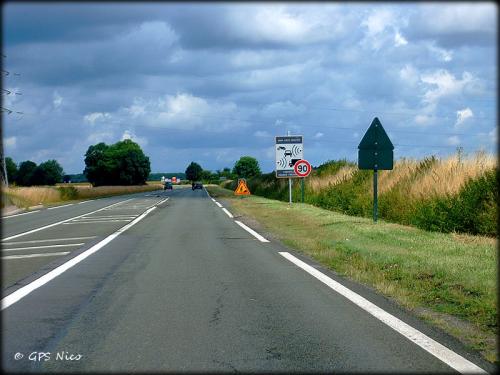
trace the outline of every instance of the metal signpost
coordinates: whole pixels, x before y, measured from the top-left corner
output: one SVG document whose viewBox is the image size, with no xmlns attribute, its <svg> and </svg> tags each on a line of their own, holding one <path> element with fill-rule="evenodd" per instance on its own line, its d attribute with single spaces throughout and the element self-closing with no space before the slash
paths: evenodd
<svg viewBox="0 0 500 375">
<path fill-rule="evenodd" d="M 378 170 L 393 170 L 393 153 L 394 147 L 377 117 L 376 116 L 358 146 L 358 168 L 363 169 L 374 170 L 374 176 L 373 184 L 374 194 L 374 199 L 373 218 L 374 222 L 377 222 L 378 214 L 378 194 L 377 190 Z"/>
<path fill-rule="evenodd" d="M 289 203 L 292 204 L 292 178 L 298 177 L 294 169 L 294 164 L 303 158 L 303 136 L 295 136 L 290 135 L 286 136 L 277 136 L 276 139 L 275 149 L 276 153 L 276 178 L 289 178 Z"/>
<path fill-rule="evenodd" d="M 297 176 L 301 177 L 301 202 L 304 203 L 304 178 L 308 176 L 311 172 L 312 168 L 309 162 L 303 159 L 295 163 L 294 168 L 294 170 L 297 175 Z"/>
</svg>

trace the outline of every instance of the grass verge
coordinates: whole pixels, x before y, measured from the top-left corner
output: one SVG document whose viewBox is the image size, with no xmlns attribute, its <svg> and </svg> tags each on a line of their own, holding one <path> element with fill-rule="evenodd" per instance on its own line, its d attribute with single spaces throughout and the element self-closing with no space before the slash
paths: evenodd
<svg viewBox="0 0 500 375">
<path fill-rule="evenodd" d="M 497 362 L 496 339 L 497 320 L 496 295 L 496 239 L 488 237 L 430 232 L 411 227 L 380 221 L 376 224 L 366 218 L 349 216 L 305 204 L 295 203 L 290 209 L 287 203 L 254 196 L 242 198 L 234 197 L 231 191 L 215 186 L 206 186 L 213 197 L 230 199 L 232 211 L 256 219 L 264 229 L 290 247 L 309 256 L 338 273 L 352 279 L 370 286 L 420 317 L 456 337 L 468 346 L 479 351 L 490 362 Z"/>
<path fill-rule="evenodd" d="M 2 189 L 2 202 L 15 205 L 20 208 L 26 208 L 37 205 L 55 205 L 59 203 L 64 203 L 69 201 L 104 197 L 117 195 L 128 194 L 157 190 L 164 187 L 160 184 L 151 184 L 136 186 L 108 186 L 92 187 L 88 185 L 78 185 L 66 184 L 63 186 L 25 187 L 11 187 Z"/>
</svg>

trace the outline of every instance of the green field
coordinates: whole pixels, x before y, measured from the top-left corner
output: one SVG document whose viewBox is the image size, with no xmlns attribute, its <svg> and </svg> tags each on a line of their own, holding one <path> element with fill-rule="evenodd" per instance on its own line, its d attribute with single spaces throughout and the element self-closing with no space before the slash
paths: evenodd
<svg viewBox="0 0 500 375">
<path fill-rule="evenodd" d="M 376 225 L 368 218 L 350 216 L 305 204 L 294 203 L 290 209 L 288 203 L 254 196 L 236 199 L 231 191 L 215 186 L 206 187 L 212 196 L 229 200 L 232 212 L 254 219 L 260 230 L 282 240 L 286 245 L 308 255 L 339 274 L 370 286 L 420 317 L 436 325 L 458 338 L 468 346 L 480 351 L 486 359 L 493 362 L 497 360 L 496 346 L 497 310 L 496 306 L 497 244 L 495 238 L 449 233 L 428 232 L 417 228 L 379 221 Z"/>
</svg>

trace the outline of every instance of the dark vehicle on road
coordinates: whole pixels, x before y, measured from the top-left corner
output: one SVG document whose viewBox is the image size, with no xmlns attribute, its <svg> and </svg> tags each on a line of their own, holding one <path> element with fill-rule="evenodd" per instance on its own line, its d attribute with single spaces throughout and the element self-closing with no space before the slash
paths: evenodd
<svg viewBox="0 0 500 375">
<path fill-rule="evenodd" d="M 200 182 L 194 182 L 192 185 L 192 190 L 198 189 L 202 189 L 203 188 L 203 184 Z"/>
<path fill-rule="evenodd" d="M 171 182 L 169 181 L 168 181 L 164 183 L 164 190 L 171 189 L 173 189 L 173 186 Z"/>
</svg>

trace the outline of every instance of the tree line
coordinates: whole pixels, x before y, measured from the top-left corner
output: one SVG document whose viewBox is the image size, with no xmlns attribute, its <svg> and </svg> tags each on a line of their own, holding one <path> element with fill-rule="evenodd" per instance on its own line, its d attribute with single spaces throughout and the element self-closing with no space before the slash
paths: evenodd
<svg viewBox="0 0 500 375">
<path fill-rule="evenodd" d="M 145 155 L 139 145 L 128 139 L 108 145 L 103 142 L 90 146 L 84 156 L 85 168 L 82 175 L 64 175 L 63 169 L 56 160 L 49 160 L 38 165 L 34 162 L 29 160 L 21 162 L 19 166 L 9 157 L 5 158 L 8 179 L 10 183 L 20 186 L 53 185 L 62 182 L 68 182 L 72 176 L 83 177 L 94 186 L 113 185 L 138 185 L 145 184 L 151 172 L 149 157 Z M 257 160 L 249 156 L 243 156 L 237 161 L 232 169 L 227 167 L 214 173 L 203 169 L 197 162 L 191 162 L 185 172 L 185 178 L 192 181 L 214 182 L 223 179 L 248 178 L 260 175 L 261 171 Z"/>
<path fill-rule="evenodd" d="M 56 160 L 49 160 L 38 165 L 34 162 L 29 160 L 21 162 L 18 166 L 11 157 L 6 157 L 5 160 L 8 180 L 10 184 L 14 184 L 19 186 L 52 185 L 62 182 L 63 178 L 63 169 Z"/>
<path fill-rule="evenodd" d="M 232 170 L 228 167 L 218 170 L 214 173 L 208 170 L 204 170 L 197 162 L 191 162 L 186 169 L 185 173 L 188 180 L 193 181 L 218 182 L 223 178 L 230 179 L 255 177 L 261 175 L 261 171 L 257 160 L 250 156 L 242 156 L 235 164 Z"/>
</svg>

